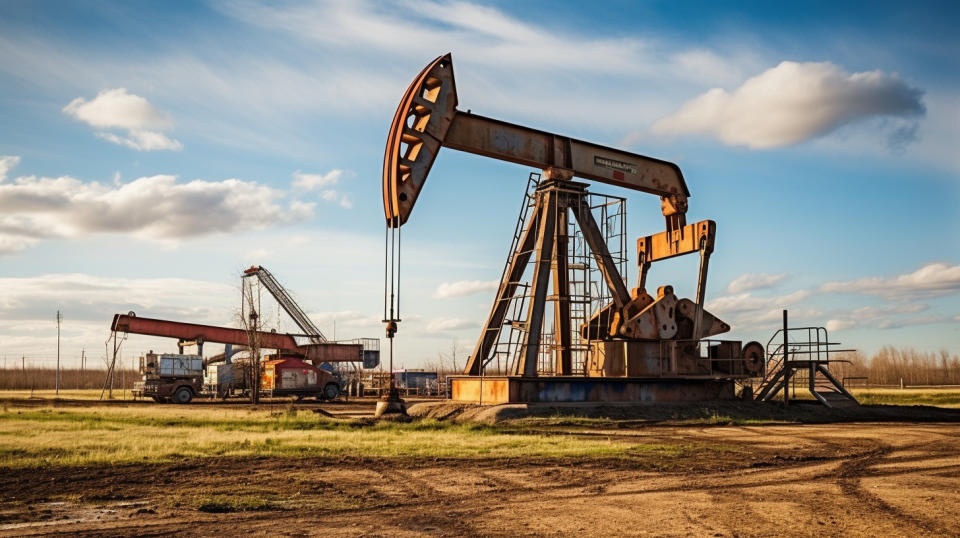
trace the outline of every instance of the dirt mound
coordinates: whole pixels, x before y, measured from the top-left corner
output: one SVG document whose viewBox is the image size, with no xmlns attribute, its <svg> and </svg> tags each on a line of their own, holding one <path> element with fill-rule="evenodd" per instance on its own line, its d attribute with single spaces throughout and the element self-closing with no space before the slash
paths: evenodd
<svg viewBox="0 0 960 538">
<path fill-rule="evenodd" d="M 960 422 L 960 410 L 927 406 L 909 406 L 875 405 L 838 408 L 829 408 L 813 402 L 795 402 L 786 407 L 779 403 L 731 401 L 719 401 L 677 404 L 651 403 L 581 403 L 571 402 L 502 404 L 485 406 L 447 401 L 418 403 L 408 409 L 409 416 L 459 422 L 476 422 L 488 424 L 529 419 L 573 420 L 578 419 L 607 419 L 614 421 L 653 423 L 694 421 L 698 423 L 789 422 L 813 423 L 854 422 L 872 421 L 883 422 L 897 421 L 908 422 Z"/>
</svg>

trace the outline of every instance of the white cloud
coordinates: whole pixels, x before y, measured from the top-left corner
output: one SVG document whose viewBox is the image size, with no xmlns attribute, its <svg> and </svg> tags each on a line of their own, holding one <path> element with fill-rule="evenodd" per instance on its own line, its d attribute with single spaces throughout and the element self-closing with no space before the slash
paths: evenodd
<svg viewBox="0 0 960 538">
<path fill-rule="evenodd" d="M 729 283 L 727 289 L 728 293 L 737 293 L 757 289 L 763 289 L 772 287 L 783 280 L 788 276 L 786 273 L 775 274 L 757 273 L 746 273 L 736 278 Z"/>
<path fill-rule="evenodd" d="M 135 130 L 129 132 L 127 137 L 120 136 L 109 132 L 100 132 L 96 133 L 97 136 L 113 143 L 126 146 L 139 151 L 172 150 L 177 151 L 181 150 L 183 146 L 179 141 L 169 138 L 161 132 Z"/>
<path fill-rule="evenodd" d="M 312 312 L 308 315 L 319 325 L 328 328 L 331 332 L 327 336 L 332 338 L 332 330 L 334 324 L 340 328 L 366 328 L 370 329 L 384 326 L 380 315 L 371 315 L 368 311 L 367 313 L 350 310 L 343 311 L 321 312 Z"/>
<path fill-rule="evenodd" d="M 96 128 L 119 128 L 131 130 L 144 129 L 166 129 L 173 126 L 169 116 L 157 109 L 144 98 L 130 93 L 124 88 L 102 90 L 94 99 L 87 101 L 81 97 L 76 98 L 63 108 L 63 112 Z"/>
<path fill-rule="evenodd" d="M 696 81 L 699 87 L 706 78 L 722 74 L 721 83 L 741 79 L 741 71 L 753 72 L 759 64 L 755 52 L 744 47 L 734 50 L 687 49 L 685 45 L 634 35 L 589 34 L 581 26 L 565 28 L 538 23 L 480 3 L 416 1 L 401 4 L 363 1 L 343 2 L 321 0 L 316 2 L 271 4 L 243 1 L 217 4 L 218 9 L 248 24 L 268 29 L 304 42 L 305 46 L 337 51 L 337 57 L 351 60 L 363 73 L 327 67 L 319 90 L 334 89 L 341 95 L 314 98 L 317 88 L 304 92 L 315 103 L 353 104 L 357 113 L 372 109 L 372 102 L 392 112 L 402 89 L 426 62 L 440 53 L 452 50 L 458 67 L 461 101 L 487 113 L 546 125 L 632 128 L 639 122 L 647 123 L 655 118 L 657 105 L 672 106 L 672 98 L 664 96 L 663 90 Z M 572 106 L 590 95 L 591 107 Z M 596 84 L 595 74 L 605 74 L 605 84 Z M 272 92 L 291 86 L 287 83 Z M 564 115 L 554 113 L 564 108 Z"/>
<path fill-rule="evenodd" d="M 737 328 L 744 326 L 767 324 L 781 319 L 783 309 L 803 301 L 812 295 L 809 290 L 798 290 L 785 295 L 766 297 L 758 297 L 749 292 L 718 297 L 707 302 L 705 307 L 710 312 Z M 790 319 L 812 319 L 822 314 L 816 308 L 790 308 Z"/>
<path fill-rule="evenodd" d="M 121 232 L 154 239 L 170 240 L 250 229 L 261 229 L 273 224 L 310 218 L 314 204 L 292 201 L 286 209 L 278 203 L 285 193 L 257 183 L 233 179 L 218 181 L 193 180 L 182 184 L 172 175 L 155 175 L 112 185 L 95 182 L 86 182 L 67 176 L 55 178 L 24 176 L 0 185 L 0 254 L 21 250 L 41 239 L 82 237 L 86 234 Z"/>
<path fill-rule="evenodd" d="M 825 328 L 831 332 L 835 331 L 839 331 L 851 328 L 857 324 L 851 320 L 842 320 L 832 319 L 827 321 Z"/>
<path fill-rule="evenodd" d="M 13 169 L 19 164 L 20 160 L 20 156 L 0 156 L 0 182 L 5 180 L 8 172 Z"/>
<path fill-rule="evenodd" d="M 855 293 L 879 296 L 896 299 L 908 299 L 920 297 L 931 297 L 948 295 L 960 292 L 960 265 L 951 266 L 945 263 L 939 262 L 928 264 L 913 272 L 892 277 L 867 277 L 851 281 L 829 282 L 821 285 L 820 291 L 835 293 Z"/>
<path fill-rule="evenodd" d="M 860 319 L 875 319 L 884 317 L 893 314 L 916 313 L 927 310 L 929 306 L 923 303 L 911 303 L 909 304 L 896 304 L 876 306 L 866 306 L 855 309 L 851 313 L 853 317 Z"/>
<path fill-rule="evenodd" d="M 801 63 L 786 61 L 748 80 L 731 92 L 717 87 L 689 101 L 674 113 L 654 123 L 652 129 L 655 133 L 676 134 L 709 134 L 730 145 L 745 145 L 751 148 L 768 148 L 792 145 L 827 134 L 842 126 L 875 117 L 917 118 L 925 113 L 921 90 L 909 85 L 896 74 L 889 74 L 879 70 L 849 74 L 830 62 Z M 896 137 L 903 133 L 901 126 L 890 134 Z"/>
<path fill-rule="evenodd" d="M 207 312 L 210 305 L 224 306 L 234 299 L 234 287 L 221 283 L 178 278 L 151 278 L 143 279 L 70 273 L 66 274 L 49 274 L 19 278 L 0 278 L 0 287 L 7 290 L 0 298 L 0 315 L 5 319 L 31 320 L 48 318 L 49 305 L 60 305 L 66 317 L 75 320 L 103 320 L 105 331 L 111 315 L 139 309 L 138 314 L 149 317 L 159 317 L 175 312 L 187 314 L 193 311 L 204 321 L 224 318 L 228 313 L 210 316 L 199 312 Z"/>
<path fill-rule="evenodd" d="M 299 170 L 295 171 L 292 175 L 294 179 L 293 187 L 304 190 L 314 190 L 319 188 L 332 186 L 337 184 L 343 175 L 343 170 L 335 169 L 325 174 L 312 174 L 304 173 Z"/>
<path fill-rule="evenodd" d="M 732 295 L 718 297 L 707 302 L 706 307 L 709 311 L 717 313 L 734 313 L 753 312 L 790 304 L 798 302 L 810 296 L 812 292 L 805 290 L 798 290 L 786 295 L 771 297 L 757 297 L 748 292 Z"/>
<path fill-rule="evenodd" d="M 909 326 L 924 325 L 940 323 L 947 321 L 947 317 L 939 315 L 929 315 L 925 316 L 908 318 L 890 319 L 883 320 L 876 324 L 877 329 L 895 329 Z"/>
<path fill-rule="evenodd" d="M 429 333 L 434 333 L 472 328 L 478 324 L 474 321 L 457 318 L 436 318 L 429 321 L 426 326 L 426 331 Z"/>
<path fill-rule="evenodd" d="M 305 191 L 311 191 L 320 189 L 319 196 L 322 200 L 336 204 L 345 209 L 351 209 L 353 206 L 353 199 L 351 195 L 336 189 L 328 188 L 337 185 L 346 174 L 343 170 L 335 169 L 325 174 L 310 174 L 304 173 L 299 170 L 295 171 L 292 175 L 294 179 L 293 184 L 294 188 Z"/>
<path fill-rule="evenodd" d="M 26 236 L 10 236 L 0 233 L 0 256 L 2 256 L 22 251 L 37 242 L 36 239 Z"/>
<path fill-rule="evenodd" d="M 436 289 L 433 295 L 434 298 L 448 298 L 459 297 L 488 292 L 498 289 L 499 283 L 498 279 L 488 281 L 468 281 L 446 282 L 441 283 Z"/>
<path fill-rule="evenodd" d="M 632 62 L 647 47 L 644 41 L 631 38 L 580 38 L 568 34 L 560 35 L 510 16 L 495 8 L 466 2 L 446 3 L 426 1 L 412 2 L 399 6 L 360 1 L 343 3 L 322 1 L 305 4 L 270 5 L 245 2 L 236 2 L 220 6 L 228 13 L 251 24 L 283 30 L 303 39 L 338 46 L 348 42 L 353 48 L 383 51 L 420 59 L 431 57 L 455 42 L 458 54 L 476 62 L 500 66 L 505 62 L 510 65 L 538 69 L 558 68 L 593 72 L 607 70 L 635 70 L 647 67 Z M 410 40 L 409 35 L 417 35 L 417 40 Z"/>
<path fill-rule="evenodd" d="M 238 307 L 235 287 L 224 283 L 178 278 L 129 278 L 113 275 L 98 276 L 78 273 L 66 273 L 14 278 L 0 278 L 0 286 L 5 290 L 0 299 L 0 339 L 8 351 L 26 355 L 28 364 L 50 358 L 57 345 L 54 317 L 58 309 L 63 315 L 61 347 L 65 364 L 77 364 L 82 347 L 93 365 L 101 363 L 96 357 L 104 352 L 103 342 L 109 332 L 113 314 L 134 311 L 139 316 L 236 327 L 234 312 Z M 176 350 L 174 340 L 131 335 L 121 350 L 125 358 L 148 349 Z"/>
<path fill-rule="evenodd" d="M 943 322 L 946 318 L 940 315 L 933 315 L 909 317 L 904 317 L 903 314 L 914 314 L 928 310 L 929 306 L 923 303 L 900 303 L 875 306 L 864 306 L 842 314 L 835 319 L 831 319 L 827 326 L 827 330 L 838 330 L 856 327 L 861 327 L 881 329 L 890 329 L 913 325 L 919 325 Z"/>
<path fill-rule="evenodd" d="M 88 101 L 81 97 L 76 98 L 62 109 L 64 113 L 99 129 L 97 136 L 113 143 L 141 151 L 168 150 L 181 150 L 183 145 L 178 141 L 170 138 L 159 131 L 171 129 L 173 125 L 169 115 L 156 108 L 143 97 L 128 93 L 125 88 L 101 90 L 94 99 Z M 103 129 L 121 129 L 127 132 L 126 137 Z"/>
</svg>

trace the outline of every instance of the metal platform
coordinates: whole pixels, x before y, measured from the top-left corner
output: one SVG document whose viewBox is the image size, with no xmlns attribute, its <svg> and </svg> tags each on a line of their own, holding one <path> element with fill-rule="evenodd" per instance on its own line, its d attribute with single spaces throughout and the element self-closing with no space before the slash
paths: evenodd
<svg viewBox="0 0 960 538">
<path fill-rule="evenodd" d="M 451 399 L 458 402 L 488 404 L 546 402 L 684 402 L 735 399 L 734 379 L 702 378 L 592 378 L 565 376 L 541 377 L 489 376 L 456 376 L 449 378 L 451 385 Z"/>
</svg>

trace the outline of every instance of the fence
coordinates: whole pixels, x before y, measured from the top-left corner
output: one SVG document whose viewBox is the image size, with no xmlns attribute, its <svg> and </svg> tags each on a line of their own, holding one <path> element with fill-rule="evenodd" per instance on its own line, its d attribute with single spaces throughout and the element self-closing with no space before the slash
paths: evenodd
<svg viewBox="0 0 960 538">
<path fill-rule="evenodd" d="M 42 367 L 11 368 L 0 369 L 0 390 L 44 390 L 56 388 L 56 368 Z M 102 389 L 106 377 L 106 370 L 87 369 L 83 370 L 75 369 L 60 369 L 60 388 L 64 390 L 85 389 Z M 115 378 L 114 389 L 130 389 L 139 376 L 137 370 L 117 368 Z"/>
</svg>

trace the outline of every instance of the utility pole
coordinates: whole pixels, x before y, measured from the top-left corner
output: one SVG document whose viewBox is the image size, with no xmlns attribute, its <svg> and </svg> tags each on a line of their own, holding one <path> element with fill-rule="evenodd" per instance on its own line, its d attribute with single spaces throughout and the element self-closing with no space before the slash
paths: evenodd
<svg viewBox="0 0 960 538">
<path fill-rule="evenodd" d="M 80 389 L 83 382 L 85 363 L 85 348 L 82 348 L 80 375 L 78 381 L 78 390 Z"/>
<path fill-rule="evenodd" d="M 57 366 L 55 380 L 55 392 L 58 396 L 59 392 L 60 370 L 60 329 L 62 318 L 61 312 L 58 310 L 56 315 L 57 329 Z"/>
</svg>

